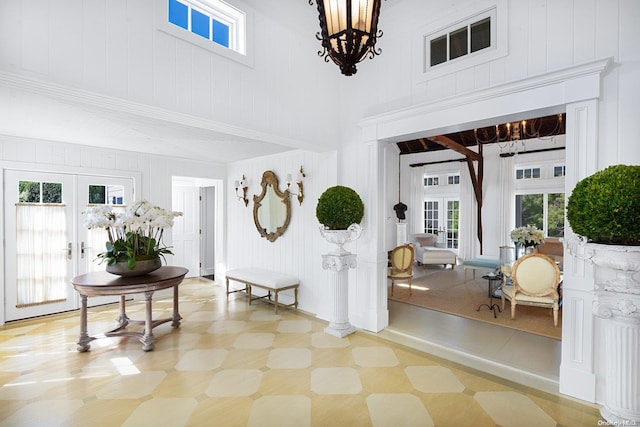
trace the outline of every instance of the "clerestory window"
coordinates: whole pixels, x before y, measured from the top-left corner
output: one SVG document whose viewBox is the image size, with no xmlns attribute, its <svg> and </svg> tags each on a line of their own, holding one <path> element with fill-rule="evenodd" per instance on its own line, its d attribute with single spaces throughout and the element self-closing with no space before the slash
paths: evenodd
<svg viewBox="0 0 640 427">
<path fill-rule="evenodd" d="M 168 22 L 214 43 L 242 54 L 245 54 L 245 14 L 238 9 L 220 0 L 168 0 Z"/>
</svg>

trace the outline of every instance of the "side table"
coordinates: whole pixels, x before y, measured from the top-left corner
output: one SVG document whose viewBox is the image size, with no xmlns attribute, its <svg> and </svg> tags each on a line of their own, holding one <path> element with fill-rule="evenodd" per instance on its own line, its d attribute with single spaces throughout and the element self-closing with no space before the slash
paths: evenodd
<svg viewBox="0 0 640 427">
<path fill-rule="evenodd" d="M 497 289 L 500 285 L 496 286 L 495 283 L 502 284 L 502 275 L 500 274 L 490 273 L 481 277 L 488 281 L 488 293 L 489 303 L 487 304 L 484 303 L 479 305 L 476 311 L 480 311 L 480 309 L 484 306 L 488 307 L 494 314 L 494 318 L 497 318 L 497 314 L 496 310 L 501 313 L 501 309 L 499 305 L 493 302 L 494 295 Z"/>
<path fill-rule="evenodd" d="M 91 341 L 100 338 L 100 336 L 89 336 L 87 329 L 87 297 L 94 296 L 115 295 L 120 297 L 120 313 L 118 319 L 119 324 L 116 328 L 103 334 L 103 336 L 135 336 L 142 342 L 144 351 L 150 351 L 154 349 L 154 338 L 152 328 L 171 320 L 174 328 L 179 327 L 181 318 L 178 311 L 178 286 L 182 281 L 189 269 L 181 267 L 164 266 L 146 275 L 133 277 L 121 277 L 103 271 L 90 273 L 77 276 L 72 279 L 72 284 L 81 297 L 81 303 L 80 336 L 77 349 L 81 353 L 89 350 Z M 152 320 L 152 296 L 155 291 L 169 288 L 174 287 L 173 298 L 173 315 L 169 318 Z M 144 293 L 146 305 L 146 319 L 142 321 L 135 321 L 128 318 L 125 309 L 125 295 Z M 144 324 L 144 330 L 140 332 L 128 331 L 124 330 L 131 324 Z"/>
</svg>

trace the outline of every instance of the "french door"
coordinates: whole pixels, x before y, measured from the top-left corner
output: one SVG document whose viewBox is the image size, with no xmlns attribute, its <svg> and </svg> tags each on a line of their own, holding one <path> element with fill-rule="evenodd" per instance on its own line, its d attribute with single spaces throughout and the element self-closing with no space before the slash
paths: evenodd
<svg viewBox="0 0 640 427">
<path fill-rule="evenodd" d="M 441 198 L 426 198 L 424 202 L 424 224 L 423 228 L 425 233 L 430 233 L 438 235 L 438 245 L 450 249 L 457 250 L 459 246 L 459 200 L 456 198 Z"/>
<path fill-rule="evenodd" d="M 93 204 L 109 204 L 121 207 L 133 197 L 133 178 L 97 177 L 81 175 L 13 170 L 5 170 L 4 176 L 5 246 L 4 258 L 5 268 L 5 316 L 7 321 L 27 318 L 71 310 L 79 308 L 79 300 L 70 280 L 76 275 L 104 268 L 93 261 L 103 249 L 106 236 L 103 230 L 88 230 L 84 227 L 82 210 Z M 91 305 L 112 302 L 113 298 L 90 298 Z"/>
</svg>

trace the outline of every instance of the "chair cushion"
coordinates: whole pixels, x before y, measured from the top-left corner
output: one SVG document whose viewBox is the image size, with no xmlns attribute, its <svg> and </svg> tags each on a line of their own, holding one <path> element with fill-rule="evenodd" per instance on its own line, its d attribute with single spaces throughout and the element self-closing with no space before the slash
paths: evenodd
<svg viewBox="0 0 640 427">
<path fill-rule="evenodd" d="M 515 298 L 516 302 L 527 302 L 539 304 L 547 304 L 552 305 L 558 301 L 550 296 L 530 296 L 522 293 L 518 293 Z M 510 300 L 514 300 L 514 286 L 502 286 L 502 292 L 505 297 Z"/>
</svg>

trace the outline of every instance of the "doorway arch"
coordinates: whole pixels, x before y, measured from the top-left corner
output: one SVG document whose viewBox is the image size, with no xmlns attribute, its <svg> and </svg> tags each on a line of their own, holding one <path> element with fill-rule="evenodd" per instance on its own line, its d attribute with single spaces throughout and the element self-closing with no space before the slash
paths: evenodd
<svg viewBox="0 0 640 427">
<path fill-rule="evenodd" d="M 380 145 L 490 125 L 496 121 L 513 121 L 526 116 L 533 117 L 555 114 L 564 110 L 567 116 L 566 129 L 566 155 L 567 173 L 565 183 L 565 194 L 570 194 L 577 181 L 597 171 L 598 100 L 600 96 L 602 75 L 611 59 L 604 59 L 446 99 L 432 103 L 374 116 L 362 121 L 363 134 L 371 137 L 365 143 L 376 142 Z M 593 279 L 582 261 L 565 256 L 563 336 L 559 386 L 560 392 L 590 402 L 596 402 L 596 369 L 594 361 L 595 335 L 594 320 L 591 310 L 593 299 Z M 379 273 L 377 291 L 382 294 L 376 299 L 386 305 L 386 288 L 383 275 Z M 377 221 L 376 232 L 381 236 L 386 236 L 385 221 Z M 385 194 L 385 178 L 378 181 L 377 194 Z M 565 239 L 570 240 L 573 233 L 566 223 Z M 384 252 L 382 237 L 379 241 L 378 253 Z M 387 172 L 381 167 L 379 174 L 387 178 Z"/>
</svg>

